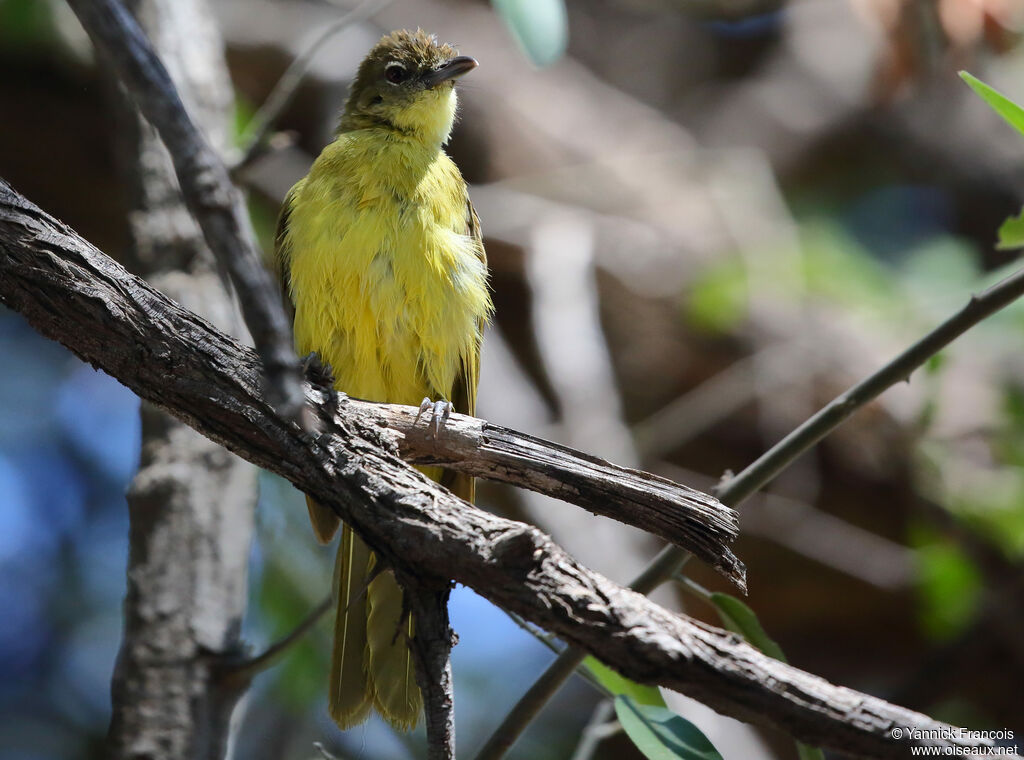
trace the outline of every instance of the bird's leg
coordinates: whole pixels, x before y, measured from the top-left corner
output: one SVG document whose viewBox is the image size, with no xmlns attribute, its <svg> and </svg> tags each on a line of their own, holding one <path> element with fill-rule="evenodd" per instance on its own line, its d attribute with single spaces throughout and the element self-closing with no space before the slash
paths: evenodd
<svg viewBox="0 0 1024 760">
<path fill-rule="evenodd" d="M 435 438 L 439 437 L 441 429 L 446 423 L 454 409 L 453 405 L 449 401 L 442 399 L 433 402 L 429 397 L 425 397 L 422 401 L 415 419 L 414 424 L 418 423 L 421 416 L 427 411 L 432 410 L 431 422 L 433 429 Z"/>
<path fill-rule="evenodd" d="M 313 351 L 302 358 L 302 367 L 305 375 L 313 385 L 325 392 L 329 405 L 337 406 L 338 394 L 334 387 L 333 371 L 329 363 L 323 362 L 317 352 Z"/>
</svg>

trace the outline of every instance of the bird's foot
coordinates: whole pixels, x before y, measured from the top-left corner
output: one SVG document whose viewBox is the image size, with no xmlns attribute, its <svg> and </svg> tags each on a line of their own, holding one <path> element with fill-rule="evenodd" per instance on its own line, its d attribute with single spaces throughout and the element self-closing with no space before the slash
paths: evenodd
<svg viewBox="0 0 1024 760">
<path fill-rule="evenodd" d="M 302 358 L 302 365 L 303 373 L 313 385 L 324 392 L 330 405 L 337 405 L 338 399 L 338 394 L 334 387 L 333 371 L 329 363 L 324 363 L 317 352 L 313 351 Z"/>
<path fill-rule="evenodd" d="M 425 397 L 422 401 L 415 419 L 414 424 L 418 423 L 422 415 L 429 411 L 433 411 L 429 425 L 433 428 L 435 438 L 439 437 L 441 430 L 446 423 L 454 409 L 453 405 L 449 401 L 445 400 L 432 401 L 429 397 Z"/>
</svg>

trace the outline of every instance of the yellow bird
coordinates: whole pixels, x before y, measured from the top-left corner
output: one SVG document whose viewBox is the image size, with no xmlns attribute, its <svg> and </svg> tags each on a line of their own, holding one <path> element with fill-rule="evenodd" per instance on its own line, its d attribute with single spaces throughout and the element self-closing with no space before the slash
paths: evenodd
<svg viewBox="0 0 1024 760">
<path fill-rule="evenodd" d="M 444 151 L 457 113 L 455 80 L 477 67 L 477 62 L 419 30 L 397 31 L 382 38 L 361 62 L 335 138 L 321 153 L 306 176 L 287 195 L 279 220 L 273 263 L 292 312 L 296 347 L 300 355 L 314 352 L 333 369 L 335 388 L 357 398 L 430 407 L 430 399 L 448 400 L 457 412 L 474 414 L 482 332 L 492 310 L 480 226 L 460 172 Z M 403 618 L 402 592 L 390 570 L 372 579 L 375 556 L 351 530 L 343 525 L 335 569 L 337 608 L 330 678 L 329 711 L 343 730 L 365 720 L 372 707 L 397 728 L 413 728 L 423 710 L 407 640 L 414 635 L 414 621 Z M 306 498 L 316 538 L 330 542 L 340 523 L 333 512 Z M 466 500 L 474 499 L 473 479 L 436 468 L 423 470 Z M 434 405 L 435 424 L 444 408 Z"/>
</svg>

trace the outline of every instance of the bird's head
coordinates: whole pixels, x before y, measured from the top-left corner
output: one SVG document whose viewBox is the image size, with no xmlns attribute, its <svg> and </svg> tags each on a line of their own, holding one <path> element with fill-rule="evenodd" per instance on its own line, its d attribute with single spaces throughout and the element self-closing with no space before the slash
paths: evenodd
<svg viewBox="0 0 1024 760">
<path fill-rule="evenodd" d="M 459 55 L 455 48 L 420 30 L 414 32 L 399 30 L 383 37 L 360 64 L 340 125 L 340 131 L 382 126 L 427 143 L 441 144 L 447 141 L 455 119 L 457 100 L 454 88 L 454 81 L 478 66 L 476 59 Z"/>
</svg>

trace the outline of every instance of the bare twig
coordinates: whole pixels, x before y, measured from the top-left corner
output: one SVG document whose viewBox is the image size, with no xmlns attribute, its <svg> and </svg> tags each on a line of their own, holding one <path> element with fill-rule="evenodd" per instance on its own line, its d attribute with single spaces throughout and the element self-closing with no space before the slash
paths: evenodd
<svg viewBox="0 0 1024 760">
<path fill-rule="evenodd" d="M 313 746 L 324 760 L 339 760 L 331 753 L 319 742 L 313 742 Z"/>
<path fill-rule="evenodd" d="M 614 703 L 610 700 L 604 699 L 597 704 L 587 725 L 583 730 L 576 748 L 570 760 L 590 760 L 603 740 L 621 731 L 621 726 L 614 720 L 609 727 L 608 721 L 614 715 Z"/>
<path fill-rule="evenodd" d="M 450 654 L 456 636 L 449 625 L 448 606 L 451 585 L 442 580 L 429 584 L 421 577 L 402 575 L 400 580 L 406 593 L 406 600 L 414 620 L 415 632 L 410 645 L 416 667 L 417 682 L 423 697 L 428 749 L 427 760 L 453 760 L 455 756 L 454 702 Z"/>
<path fill-rule="evenodd" d="M 557 644 L 554 636 L 539 629 L 532 625 L 517 614 L 506 610 L 505 613 L 514 623 L 524 631 L 532 636 L 541 644 L 556 655 L 563 651 L 564 647 Z"/>
<path fill-rule="evenodd" d="M 476 760 L 494 760 L 503 756 L 559 688 L 581 665 L 586 656 L 586 652 L 576 647 L 566 647 L 543 672 L 509 712 L 476 755 Z"/>
<path fill-rule="evenodd" d="M 330 405 L 325 393 L 306 385 L 305 392 L 323 432 L 313 439 L 273 412 L 261 392 L 258 360 L 252 353 L 125 271 L 60 223 L 0 183 L 0 301 L 23 314 L 38 331 L 59 341 L 139 394 L 255 463 L 283 476 L 350 524 L 397 571 L 464 582 L 487 599 L 551 631 L 636 681 L 682 692 L 727 715 L 777 727 L 806 742 L 866 757 L 905 757 L 912 746 L 991 746 L 988 741 L 866 694 L 844 688 L 766 656 L 733 635 L 666 610 L 581 565 L 539 530 L 471 507 L 399 459 L 388 441 Z M 1024 273 L 1019 273 L 972 302 L 971 316 L 1024 290 Z"/>
<path fill-rule="evenodd" d="M 391 0 L 365 0 L 324 28 L 300 55 L 294 59 L 248 124 L 240 140 L 243 147 L 242 156 L 230 167 L 233 174 L 248 166 L 262 154 L 264 145 L 269 134 L 292 101 L 315 56 L 326 42 L 349 26 L 367 19 L 391 2 Z"/>
<path fill-rule="evenodd" d="M 519 627 L 532 636 L 540 643 L 556 655 L 568 650 L 567 646 L 558 646 L 555 642 L 555 638 L 550 634 L 544 632 L 530 624 L 517 614 L 506 611 L 506 613 Z M 577 674 L 598 693 L 606 698 L 615 698 L 613 694 L 602 684 L 597 679 L 590 670 L 581 664 L 576 670 Z"/>
<path fill-rule="evenodd" d="M 292 347 L 291 331 L 277 289 L 262 263 L 241 194 L 233 184 L 222 161 L 191 121 L 169 75 L 136 21 L 117 0 L 67 0 L 96 46 L 101 49 L 147 120 L 157 129 L 171 156 L 184 199 L 221 267 L 230 274 L 244 317 L 264 365 L 271 403 L 288 419 L 300 419 L 304 403 L 299 366 Z"/>
<path fill-rule="evenodd" d="M 334 600 L 333 595 L 329 595 L 309 612 L 307 616 L 286 635 L 266 648 L 263 652 L 248 658 L 221 664 L 221 671 L 226 678 L 236 680 L 249 681 L 256 675 L 272 666 L 289 648 L 300 640 L 332 608 Z"/>
</svg>

